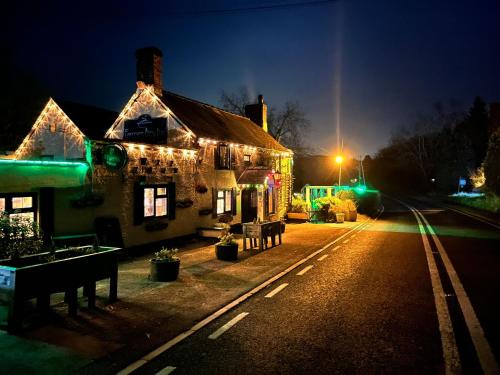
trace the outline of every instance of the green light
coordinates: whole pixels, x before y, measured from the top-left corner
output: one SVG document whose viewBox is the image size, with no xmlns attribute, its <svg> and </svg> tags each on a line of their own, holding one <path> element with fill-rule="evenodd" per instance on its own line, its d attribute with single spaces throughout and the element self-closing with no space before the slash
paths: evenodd
<svg viewBox="0 0 500 375">
<path fill-rule="evenodd" d="M 0 164 L 15 165 L 21 165 L 44 166 L 50 166 L 73 167 L 88 167 L 88 164 L 84 162 L 75 162 L 63 161 L 41 160 L 28 160 L 6 159 L 0 159 Z"/>
<path fill-rule="evenodd" d="M 361 185 L 361 184 L 357 186 L 354 189 L 357 193 L 362 194 L 364 194 L 367 190 L 366 185 Z"/>
</svg>

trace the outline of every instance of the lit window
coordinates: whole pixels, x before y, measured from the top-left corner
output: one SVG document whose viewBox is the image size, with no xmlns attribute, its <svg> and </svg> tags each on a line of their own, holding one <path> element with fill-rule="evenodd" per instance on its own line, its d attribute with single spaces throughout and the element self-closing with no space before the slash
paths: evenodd
<svg viewBox="0 0 500 375">
<path fill-rule="evenodd" d="M 168 215 L 168 210 L 167 187 L 164 186 L 160 187 L 144 187 L 144 217 L 163 217 Z"/>
<path fill-rule="evenodd" d="M 217 208 L 216 213 L 218 214 L 231 213 L 232 211 L 232 190 L 226 190 L 218 190 L 217 193 Z"/>
<path fill-rule="evenodd" d="M 219 190 L 218 192 L 217 190 L 217 214 L 221 214 L 224 213 L 224 192 L 223 190 Z"/>
<path fill-rule="evenodd" d="M 12 200 L 12 208 L 15 209 L 31 208 L 33 203 L 32 202 L 32 197 L 30 196 L 26 197 L 13 197 Z"/>
<path fill-rule="evenodd" d="M 166 216 L 167 214 L 167 198 L 156 198 L 156 209 L 155 216 Z"/>
<path fill-rule="evenodd" d="M 1 214 L 4 210 L 5 212 L 5 198 L 0 198 L 0 212 Z"/>
<path fill-rule="evenodd" d="M 145 217 L 149 217 L 154 216 L 154 188 L 145 188 L 144 191 L 144 215 Z"/>
<path fill-rule="evenodd" d="M 244 163 L 247 165 L 251 163 L 251 155 L 247 154 L 244 154 L 243 159 Z"/>
</svg>

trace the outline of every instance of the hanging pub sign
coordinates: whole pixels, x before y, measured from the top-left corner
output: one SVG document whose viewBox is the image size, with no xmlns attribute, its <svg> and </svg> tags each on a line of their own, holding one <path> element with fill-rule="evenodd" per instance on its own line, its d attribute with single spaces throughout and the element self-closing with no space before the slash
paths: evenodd
<svg viewBox="0 0 500 375">
<path fill-rule="evenodd" d="M 167 118 L 152 118 L 149 114 L 144 114 L 135 119 L 126 120 L 124 123 L 124 130 L 123 139 L 126 140 L 142 143 L 159 144 L 165 144 L 167 140 Z"/>
<path fill-rule="evenodd" d="M 120 170 L 127 164 L 128 158 L 126 149 L 120 144 L 112 143 L 114 144 L 108 144 L 103 147 L 102 153 L 102 157 L 103 163 L 108 169 L 113 171 Z"/>
</svg>

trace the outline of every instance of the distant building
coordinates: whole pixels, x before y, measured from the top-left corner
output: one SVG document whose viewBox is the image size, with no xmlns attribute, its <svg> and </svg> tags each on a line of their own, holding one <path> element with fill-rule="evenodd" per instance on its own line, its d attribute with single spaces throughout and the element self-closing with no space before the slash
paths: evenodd
<svg viewBox="0 0 500 375">
<path fill-rule="evenodd" d="M 21 214 L 39 222 L 46 235 L 68 235 L 97 232 L 103 244 L 134 246 L 196 233 L 197 228 L 212 226 L 221 219 L 232 218 L 231 224 L 251 221 L 256 218 L 274 220 L 284 216 L 292 195 L 292 152 L 274 139 L 267 131 L 267 107 L 261 95 L 257 103 L 247 107 L 247 117 L 239 116 L 209 105 L 164 90 L 162 76 L 162 52 L 156 48 L 150 47 L 137 50 L 137 89 L 120 113 L 58 100 L 50 99 L 25 139 L 10 159 L 0 159 L 0 209 L 12 215 Z"/>
</svg>

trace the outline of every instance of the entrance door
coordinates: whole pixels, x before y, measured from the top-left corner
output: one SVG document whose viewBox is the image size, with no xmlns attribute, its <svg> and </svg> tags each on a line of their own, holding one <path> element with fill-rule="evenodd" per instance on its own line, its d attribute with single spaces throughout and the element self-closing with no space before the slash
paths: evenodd
<svg viewBox="0 0 500 375">
<path fill-rule="evenodd" d="M 242 219 L 242 223 L 251 222 L 257 217 L 257 189 L 253 188 L 242 189 L 241 205 Z"/>
</svg>

